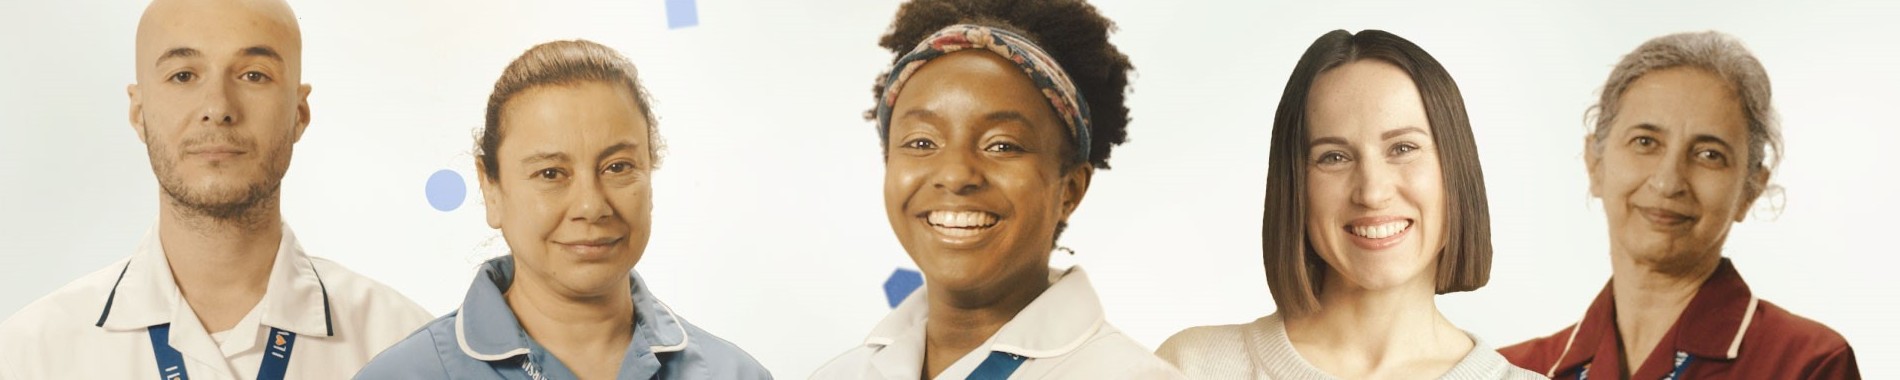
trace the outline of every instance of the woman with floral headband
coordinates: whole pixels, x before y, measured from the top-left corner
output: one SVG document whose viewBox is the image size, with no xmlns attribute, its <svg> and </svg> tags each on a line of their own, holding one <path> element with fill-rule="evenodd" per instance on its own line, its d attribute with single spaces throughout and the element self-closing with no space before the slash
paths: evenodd
<svg viewBox="0 0 1900 380">
<path fill-rule="evenodd" d="M 884 151 L 886 212 L 894 233 L 925 276 L 925 286 L 910 295 L 873 329 L 862 345 L 831 361 L 812 376 L 818 379 L 1180 378 L 1180 374 L 1108 323 L 1086 273 L 1079 267 L 1052 269 L 1048 263 L 1057 238 L 1085 194 L 1095 169 L 1106 169 L 1110 149 L 1124 140 L 1128 112 L 1123 102 L 1130 63 L 1106 38 L 1112 23 L 1080 0 L 916 0 L 903 5 L 881 45 L 899 56 L 874 91 L 877 104 L 874 114 Z"/>
</svg>

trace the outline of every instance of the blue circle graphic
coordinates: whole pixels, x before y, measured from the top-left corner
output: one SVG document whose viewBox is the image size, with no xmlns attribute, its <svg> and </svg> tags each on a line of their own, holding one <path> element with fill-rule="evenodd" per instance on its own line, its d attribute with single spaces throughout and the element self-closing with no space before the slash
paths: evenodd
<svg viewBox="0 0 1900 380">
<path fill-rule="evenodd" d="M 467 191 L 465 182 L 460 174 L 452 170 L 444 169 L 435 172 L 429 177 L 425 186 L 425 191 L 428 202 L 434 208 L 440 211 L 446 212 L 454 210 L 463 204 Z"/>
</svg>

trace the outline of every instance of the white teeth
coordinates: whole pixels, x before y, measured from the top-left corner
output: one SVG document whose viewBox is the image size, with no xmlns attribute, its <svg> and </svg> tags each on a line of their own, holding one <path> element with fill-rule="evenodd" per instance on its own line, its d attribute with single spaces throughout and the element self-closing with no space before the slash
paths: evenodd
<svg viewBox="0 0 1900 380">
<path fill-rule="evenodd" d="M 927 214 L 927 220 L 929 224 L 939 227 L 960 228 L 979 228 L 993 226 L 996 222 L 996 216 L 985 212 L 967 211 L 932 211 Z"/>
<path fill-rule="evenodd" d="M 1364 226 L 1349 226 L 1350 232 L 1356 235 L 1372 239 L 1381 239 L 1393 236 L 1403 231 L 1412 224 L 1410 220 L 1398 220 L 1376 225 Z"/>
</svg>

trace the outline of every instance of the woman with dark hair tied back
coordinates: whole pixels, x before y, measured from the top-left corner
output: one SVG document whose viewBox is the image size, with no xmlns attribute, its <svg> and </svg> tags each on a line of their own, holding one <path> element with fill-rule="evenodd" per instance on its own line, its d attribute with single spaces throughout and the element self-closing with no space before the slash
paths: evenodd
<svg viewBox="0 0 1900 380">
<path fill-rule="evenodd" d="M 1277 312 L 1247 324 L 1193 327 L 1164 341 L 1157 354 L 1194 378 L 1366 379 L 1370 378 L 1533 379 L 1542 377 L 1512 365 L 1481 341 L 1451 324 L 1435 306 L 1434 295 L 1478 289 L 1487 283 L 1491 251 L 1487 202 L 1477 152 L 1460 91 L 1448 72 L 1422 48 L 1393 34 L 1371 29 L 1354 34 L 1339 29 L 1321 36 L 1306 50 L 1288 81 L 1272 126 L 1263 223 L 1264 267 Z"/>
<path fill-rule="evenodd" d="M 1107 322 L 1083 268 L 1051 269 L 1049 261 L 1057 239 L 1081 201 L 1096 170 L 1107 169 L 1110 150 L 1124 140 L 1128 110 L 1123 103 L 1130 63 L 1107 39 L 1113 24 L 1081 0 L 914 0 L 903 5 L 881 45 L 898 56 L 873 89 L 876 105 L 869 117 L 875 119 L 885 161 L 884 197 L 888 220 L 900 243 L 924 274 L 925 282 L 874 328 L 862 344 L 818 369 L 813 379 L 1179 379 L 1182 375 Z"/>
<path fill-rule="evenodd" d="M 652 174 L 661 159 L 657 123 L 632 63 L 609 47 L 585 40 L 547 42 L 530 48 L 505 68 L 488 99 L 485 122 L 475 153 L 488 225 L 500 230 L 511 253 L 483 262 L 458 310 L 433 321 L 372 360 L 356 377 L 366 379 L 770 379 L 771 375 L 746 352 L 685 320 L 657 298 L 633 267 L 643 257 L 651 230 Z"/>
</svg>

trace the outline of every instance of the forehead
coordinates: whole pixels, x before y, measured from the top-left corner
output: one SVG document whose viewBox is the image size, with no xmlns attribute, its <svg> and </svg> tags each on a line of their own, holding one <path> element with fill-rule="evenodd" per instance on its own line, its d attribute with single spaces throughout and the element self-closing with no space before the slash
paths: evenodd
<svg viewBox="0 0 1900 380">
<path fill-rule="evenodd" d="M 1429 129 L 1421 97 L 1411 77 L 1397 66 L 1380 60 L 1362 59 L 1327 70 L 1315 78 L 1307 97 L 1307 128 L 1315 134 L 1342 134 L 1354 129 L 1382 130 L 1409 126 Z"/>
<path fill-rule="evenodd" d="M 603 147 L 630 140 L 642 145 L 648 145 L 648 122 L 644 113 L 638 107 L 636 95 L 626 86 L 596 81 L 587 81 L 582 83 L 534 86 L 518 93 L 502 106 L 500 121 L 502 132 L 501 154 L 509 154 L 508 146 L 561 146 L 584 150 L 596 146 Z"/>
<path fill-rule="evenodd" d="M 901 89 L 893 109 L 894 118 L 901 118 L 911 110 L 928 110 L 945 118 L 955 120 L 977 118 L 997 111 L 1013 111 L 1039 122 L 1054 122 L 1056 118 L 1048 100 L 1021 69 L 1000 56 L 984 51 L 966 50 L 944 55 L 926 62 Z"/>
<path fill-rule="evenodd" d="M 1714 73 L 1694 68 L 1673 68 L 1651 72 L 1633 80 L 1619 101 L 1620 109 L 1613 124 L 1623 128 L 1646 124 L 1657 126 L 1662 129 L 1737 136 L 1746 133 L 1746 123 L 1741 105 L 1730 86 Z"/>
<path fill-rule="evenodd" d="M 153 2 L 141 18 L 137 33 L 136 45 L 138 60 L 142 66 L 149 65 L 166 51 L 178 48 L 192 48 L 209 57 L 236 56 L 241 49 L 254 46 L 268 46 L 282 55 L 293 67 L 300 57 L 301 38 L 296 19 L 288 7 L 280 2 L 232 0 L 160 0 Z"/>
</svg>

